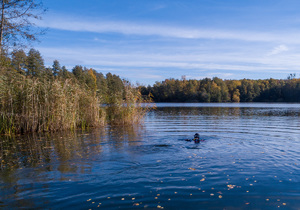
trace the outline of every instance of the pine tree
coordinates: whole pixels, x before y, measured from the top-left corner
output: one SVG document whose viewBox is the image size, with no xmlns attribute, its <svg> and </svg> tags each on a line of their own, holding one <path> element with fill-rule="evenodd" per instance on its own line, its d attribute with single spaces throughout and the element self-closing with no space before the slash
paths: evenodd
<svg viewBox="0 0 300 210">
<path fill-rule="evenodd" d="M 12 63 L 11 61 L 12 67 L 16 70 L 17 70 L 18 73 L 25 75 L 25 73 L 27 62 L 27 57 L 25 53 L 22 49 L 18 50 L 14 50 L 11 54 L 12 54 Z"/>
<path fill-rule="evenodd" d="M 62 70 L 62 69 L 58 60 L 54 60 L 53 62 L 52 69 L 52 73 L 54 77 L 56 77 L 61 74 Z"/>
<path fill-rule="evenodd" d="M 28 52 L 26 70 L 27 75 L 29 75 L 39 77 L 41 76 L 45 68 L 44 63 L 44 61 L 39 51 L 38 51 L 34 49 L 30 49 L 29 54 Z"/>
</svg>

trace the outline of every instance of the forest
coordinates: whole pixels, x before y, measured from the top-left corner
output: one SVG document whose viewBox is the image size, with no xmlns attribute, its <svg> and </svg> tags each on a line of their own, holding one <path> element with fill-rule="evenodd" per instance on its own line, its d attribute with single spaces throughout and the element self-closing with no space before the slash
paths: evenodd
<svg viewBox="0 0 300 210">
<path fill-rule="evenodd" d="M 296 74 L 291 74 L 285 79 L 275 79 L 253 80 L 249 79 L 235 80 L 223 80 L 216 77 L 212 78 L 205 78 L 201 80 L 186 80 L 184 75 L 181 80 L 177 79 L 167 79 L 161 82 L 157 82 L 152 86 L 142 86 L 140 87 L 142 95 L 148 95 L 150 94 L 155 102 L 300 102 L 300 79 L 295 78 Z"/>
<path fill-rule="evenodd" d="M 120 78 L 119 76 L 109 73 L 105 75 L 97 72 L 93 69 L 76 65 L 70 72 L 55 59 L 51 67 L 45 67 L 44 60 L 39 51 L 31 49 L 26 53 L 21 49 L 8 54 L 2 54 L 0 62 L 0 134 L 6 134 L 53 131 L 82 128 L 102 126 L 107 123 L 112 124 L 122 124 L 122 125 L 138 123 L 142 120 L 148 108 L 140 108 L 139 103 L 146 102 L 142 98 L 138 88 L 135 87 L 129 82 Z"/>
</svg>

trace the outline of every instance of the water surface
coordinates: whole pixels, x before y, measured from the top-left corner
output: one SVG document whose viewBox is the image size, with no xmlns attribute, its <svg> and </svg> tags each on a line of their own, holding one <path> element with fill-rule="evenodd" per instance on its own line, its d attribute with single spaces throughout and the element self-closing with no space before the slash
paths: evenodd
<svg viewBox="0 0 300 210">
<path fill-rule="evenodd" d="M 279 208 L 288 209 L 300 209 L 300 174 L 299 170 L 300 150 L 300 104 L 157 104 L 157 108 L 148 114 L 143 126 L 127 127 L 109 127 L 85 132 L 65 133 L 58 133 L 54 135 L 42 135 L 20 136 L 15 138 L 1 137 L 0 142 L 1 169 L 0 174 L 0 208 L 9 209 L 22 207 L 26 209 L 60 209 L 64 208 L 73 209 L 129 209 L 140 208 L 189 209 L 271 209 Z M 184 140 L 191 138 L 197 131 L 205 141 L 198 144 Z"/>
</svg>

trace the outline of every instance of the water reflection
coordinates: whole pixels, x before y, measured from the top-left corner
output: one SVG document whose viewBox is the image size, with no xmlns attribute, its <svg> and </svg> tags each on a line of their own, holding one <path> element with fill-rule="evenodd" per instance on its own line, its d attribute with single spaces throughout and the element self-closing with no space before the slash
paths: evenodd
<svg viewBox="0 0 300 210">
<path fill-rule="evenodd" d="M 127 145 L 136 145 L 141 144 L 141 135 L 143 131 L 143 126 L 119 126 L 111 127 L 102 128 L 85 132 L 68 132 L 49 134 L 51 133 L 41 134 L 34 134 L 22 136 L 0 136 L 0 164 L 1 171 L 14 171 L 14 170 L 26 167 L 32 167 L 45 166 L 47 170 L 51 171 L 54 164 L 59 162 L 60 164 L 57 169 L 61 172 L 68 172 L 76 170 L 72 165 L 65 163 L 70 163 L 75 160 L 83 159 L 85 160 L 94 158 L 102 153 L 105 147 L 106 150 L 117 150 Z"/>
<path fill-rule="evenodd" d="M 0 156 L 1 160 L 0 181 L 0 208 L 13 208 L 94 209 L 100 207 L 107 209 L 125 208 L 129 209 L 141 207 L 147 208 L 184 209 L 243 209 L 247 208 L 260 209 L 288 208 L 297 210 L 300 192 L 297 186 L 300 180 L 299 173 L 299 137 L 300 131 L 299 108 L 279 106 L 268 107 L 159 107 L 147 115 L 144 126 L 128 127 L 107 127 L 84 132 L 80 131 L 65 133 L 19 136 L 12 138 L 4 136 L 0 138 Z M 196 130 L 206 141 L 196 144 L 183 140 L 192 137 Z"/>
<path fill-rule="evenodd" d="M 157 113 L 159 113 L 163 115 L 174 116 L 190 116 L 188 115 L 196 116 L 200 115 L 219 116 L 237 116 L 235 117 L 242 116 L 300 116 L 300 109 L 298 108 L 292 108 L 276 107 L 272 108 L 266 107 L 267 108 L 259 107 L 159 107 L 159 106 L 152 112 Z"/>
</svg>

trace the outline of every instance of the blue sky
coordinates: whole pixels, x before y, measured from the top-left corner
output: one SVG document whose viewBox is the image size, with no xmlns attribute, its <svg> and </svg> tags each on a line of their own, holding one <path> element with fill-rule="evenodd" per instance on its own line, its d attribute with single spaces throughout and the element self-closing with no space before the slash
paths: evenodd
<svg viewBox="0 0 300 210">
<path fill-rule="evenodd" d="M 171 78 L 180 79 L 183 74 L 188 79 L 201 79 L 207 77 L 218 77 L 224 79 L 262 79 L 273 78 L 284 79 L 291 73 L 300 74 L 300 0 L 294 0 L 142 0 L 43 0 L 44 4 L 48 11 L 36 25 L 49 28 L 45 36 L 40 37 L 40 43 L 35 43 L 34 47 L 40 51 L 44 58 L 47 66 L 52 65 L 53 60 L 57 59 L 70 70 L 76 65 L 80 65 L 92 68 L 105 74 L 109 72 L 116 74 L 134 83 L 138 82 L 145 85 Z"/>
</svg>

